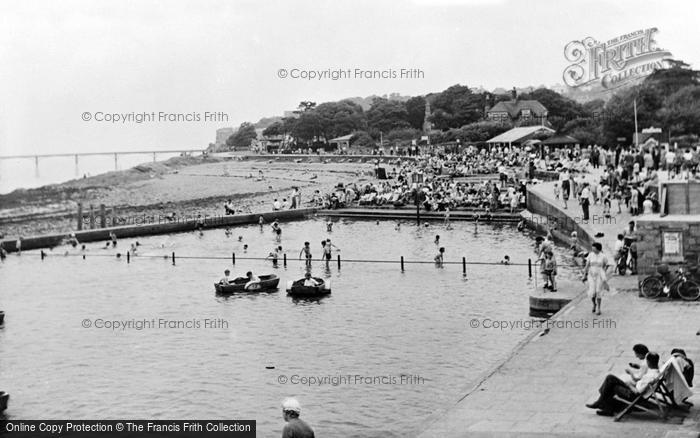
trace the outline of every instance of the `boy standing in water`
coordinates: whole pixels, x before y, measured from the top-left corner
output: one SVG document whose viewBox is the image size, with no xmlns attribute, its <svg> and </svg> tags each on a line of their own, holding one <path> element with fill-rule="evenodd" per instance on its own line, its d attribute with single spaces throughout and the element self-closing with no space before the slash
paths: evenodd
<svg viewBox="0 0 700 438">
<path fill-rule="evenodd" d="M 556 261 L 554 257 L 553 251 L 547 250 L 545 253 L 545 258 L 543 262 L 544 266 L 544 270 L 543 271 L 547 280 L 548 284 L 545 284 L 544 288 L 549 288 L 553 292 L 557 292 L 556 284 L 557 266 Z"/>
<path fill-rule="evenodd" d="M 278 246 L 272 250 L 266 258 L 271 258 L 272 260 L 273 267 L 277 267 L 278 263 L 279 257 L 282 253 L 282 246 Z"/>
<path fill-rule="evenodd" d="M 332 258 L 332 248 L 336 248 L 339 252 L 341 250 L 336 246 L 332 244 L 330 239 L 326 239 L 326 240 L 323 246 L 323 252 L 324 256 L 323 256 L 326 261 L 327 265 Z"/>
<path fill-rule="evenodd" d="M 304 242 L 304 247 L 301 249 L 299 257 L 300 261 L 303 253 L 304 256 L 305 255 L 306 264 L 307 266 L 311 265 L 312 256 L 311 251 L 310 244 L 307 240 L 307 242 Z"/>
</svg>

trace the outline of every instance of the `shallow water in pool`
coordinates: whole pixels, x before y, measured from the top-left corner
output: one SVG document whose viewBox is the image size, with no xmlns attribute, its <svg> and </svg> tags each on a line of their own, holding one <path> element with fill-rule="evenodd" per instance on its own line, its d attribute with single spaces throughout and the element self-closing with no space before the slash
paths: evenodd
<svg viewBox="0 0 700 438">
<path fill-rule="evenodd" d="M 287 396 L 296 396 L 302 404 L 302 418 L 312 425 L 318 436 L 394 437 L 415 435 L 435 411 L 448 407 L 462 395 L 468 383 L 504 358 L 529 331 L 471 328 L 470 320 L 528 320 L 528 292 L 533 288 L 525 266 L 468 265 L 466 279 L 460 265 L 407 264 L 403 273 L 398 263 L 343 262 L 339 270 L 334 259 L 327 269 L 321 261 L 313 261 L 313 274 L 332 281 L 332 294 L 320 300 L 295 300 L 285 294 L 285 282 L 303 277 L 304 265 L 297 260 L 304 241 L 310 241 L 314 257 L 321 256 L 320 240 L 330 237 L 344 260 L 431 260 L 437 251 L 434 235 L 439 234 L 446 261 L 499 262 L 506 253 L 514 263 L 525 263 L 533 254 L 533 238 L 508 225 L 482 226 L 475 232 L 473 223 L 453 223 L 452 231 L 437 223 L 425 228 L 403 221 L 398 231 L 394 222 L 336 220 L 330 233 L 323 218 L 282 224 L 281 244 L 289 259 L 287 267 L 272 268 L 270 261 L 248 260 L 244 257 L 265 257 L 277 244 L 268 225 L 236 227 L 228 239 L 221 230 L 140 238 L 139 254 L 128 264 L 97 244 L 88 245 L 85 260 L 78 256 L 62 257 L 60 247 L 42 262 L 36 251 L 11 256 L 0 265 L 0 308 L 6 312 L 6 324 L 0 331 L 0 388 L 12 394 L 8 418 L 41 419 L 132 419 L 141 418 L 256 419 L 259 437 L 278 436 L 283 426 L 279 402 Z M 258 274 L 276 273 L 281 279 L 279 292 L 217 296 L 212 286 L 228 266 L 236 277 L 249 269 Z M 179 256 L 221 256 L 221 260 L 178 258 L 174 267 L 170 259 L 143 257 L 167 255 L 173 251 Z M 128 329 L 95 328 L 96 321 L 134 321 Z M 191 324 L 191 328 L 158 328 L 159 319 Z M 155 320 L 156 327 L 136 328 L 136 323 Z M 122 239 L 117 249 L 123 252 L 132 240 Z M 233 252 L 237 257 L 235 266 L 230 266 Z M 217 327 L 204 328 L 207 319 Z M 565 267 L 562 276 L 573 275 Z M 91 328 L 81 326 L 89 319 Z"/>
</svg>

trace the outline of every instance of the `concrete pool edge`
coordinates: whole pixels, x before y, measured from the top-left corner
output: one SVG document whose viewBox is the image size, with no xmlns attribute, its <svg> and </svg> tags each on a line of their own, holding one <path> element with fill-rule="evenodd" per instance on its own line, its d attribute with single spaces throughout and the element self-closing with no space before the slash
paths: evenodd
<svg viewBox="0 0 700 438">
<path fill-rule="evenodd" d="M 197 219 L 190 219 L 182 221 L 162 222 L 150 223 L 76 231 L 75 235 L 79 242 L 94 242 L 111 240 L 109 235 L 112 231 L 118 238 L 137 237 L 173 233 L 192 231 L 196 229 Z M 275 220 L 287 221 L 301 219 L 313 215 L 317 212 L 317 208 L 298 209 L 239 215 L 209 217 L 205 215 L 203 229 L 213 229 L 228 226 L 257 224 L 261 216 L 267 224 Z M 21 249 L 26 250 L 48 248 L 60 245 L 68 234 L 64 233 L 23 238 Z M 3 247 L 9 252 L 16 252 L 16 239 L 2 240 Z M 144 219 L 148 219 L 148 216 L 144 215 Z"/>
<path fill-rule="evenodd" d="M 301 219 L 315 215 L 353 219 L 380 219 L 385 220 L 412 219 L 416 216 L 414 210 L 406 210 L 367 208 L 346 208 L 331 210 L 325 210 L 313 207 L 297 209 L 247 214 L 243 215 L 204 216 L 204 229 L 212 229 L 230 226 L 256 224 L 261 216 L 267 224 L 274 220 L 288 221 Z M 164 222 L 162 217 L 156 218 L 145 214 L 140 217 L 147 223 L 150 219 L 154 223 L 148 223 L 91 229 L 73 232 L 80 243 L 106 241 L 110 239 L 109 234 L 113 231 L 118 238 L 131 237 L 138 237 L 162 234 L 192 231 L 196 229 L 197 219 L 192 218 L 182 221 Z M 22 250 L 42 249 L 57 246 L 67 237 L 67 233 L 26 237 L 22 239 Z M 502 213 L 494 213 L 491 221 L 484 221 L 485 224 L 517 222 L 520 218 L 518 214 Z M 451 218 L 456 221 L 465 220 L 473 220 L 474 212 L 468 211 L 455 211 L 451 213 Z M 435 221 L 444 220 L 444 212 L 426 212 L 421 214 L 421 219 L 427 221 Z M 1 242 L 6 251 L 13 252 L 17 251 L 15 239 L 6 239 Z"/>
</svg>

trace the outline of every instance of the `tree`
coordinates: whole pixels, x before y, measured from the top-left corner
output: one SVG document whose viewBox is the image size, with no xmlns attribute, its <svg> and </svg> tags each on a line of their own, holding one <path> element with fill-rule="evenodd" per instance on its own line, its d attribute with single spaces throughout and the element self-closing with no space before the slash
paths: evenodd
<svg viewBox="0 0 700 438">
<path fill-rule="evenodd" d="M 318 114 L 314 111 L 302 112 L 298 119 L 292 119 L 286 122 L 290 127 L 290 132 L 292 132 L 293 137 L 299 141 L 306 143 L 313 141 L 321 134 L 321 122 Z"/>
<path fill-rule="evenodd" d="M 316 102 L 308 101 L 302 101 L 298 106 L 297 111 L 298 113 L 305 112 L 312 110 L 316 107 Z"/>
<path fill-rule="evenodd" d="M 680 89 L 666 98 L 662 109 L 658 112 L 659 118 L 670 133 L 676 136 L 700 134 L 700 85 L 689 85 Z"/>
<path fill-rule="evenodd" d="M 355 131 L 352 136 L 351 145 L 355 147 L 364 148 L 376 148 L 376 143 L 367 132 L 363 131 Z"/>
<path fill-rule="evenodd" d="M 410 127 L 408 120 L 408 113 L 404 104 L 400 102 L 378 97 L 374 99 L 370 108 L 366 113 L 367 124 L 370 129 L 375 129 L 383 133 L 389 132 L 390 130 Z"/>
<path fill-rule="evenodd" d="M 474 94 L 467 86 L 463 86 L 458 84 L 448 88 L 442 92 L 436 95 L 430 100 L 432 112 L 430 119 L 436 129 L 445 130 L 452 128 L 457 128 L 467 124 L 478 121 L 484 117 L 485 96 L 481 94 Z"/>
<path fill-rule="evenodd" d="M 412 97 L 412 98 L 405 102 L 405 106 L 407 114 L 406 119 L 412 128 L 422 130 L 424 122 L 425 116 L 425 110 L 426 102 L 425 98 L 421 96 Z"/>
<path fill-rule="evenodd" d="M 456 136 L 462 143 L 483 142 L 488 140 L 512 128 L 509 124 L 489 121 L 480 121 L 482 122 L 477 122 L 466 125 L 460 128 L 456 134 Z"/>
<path fill-rule="evenodd" d="M 262 134 L 267 137 L 273 136 L 282 135 L 286 134 L 285 125 L 281 120 L 270 125 L 262 131 Z"/>
<path fill-rule="evenodd" d="M 229 148 L 249 148 L 253 139 L 257 138 L 257 134 L 255 128 L 253 124 L 248 122 L 244 122 L 239 126 L 238 130 L 227 139 L 226 144 Z"/>
<path fill-rule="evenodd" d="M 314 113 L 318 118 L 320 133 L 326 140 L 353 132 L 357 130 L 364 131 L 367 126 L 366 120 L 361 106 L 348 100 L 337 102 L 329 102 L 321 104 L 313 110 L 303 114 Z"/>
<path fill-rule="evenodd" d="M 412 128 L 400 128 L 389 131 L 384 137 L 385 141 L 392 142 L 398 144 L 402 144 L 411 143 L 412 140 L 420 138 L 421 134 L 420 130 Z"/>
</svg>

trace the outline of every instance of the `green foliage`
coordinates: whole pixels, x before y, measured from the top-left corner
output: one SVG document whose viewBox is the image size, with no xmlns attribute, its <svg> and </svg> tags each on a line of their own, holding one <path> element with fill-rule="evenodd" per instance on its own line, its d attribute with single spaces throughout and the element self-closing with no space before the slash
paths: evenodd
<svg viewBox="0 0 700 438">
<path fill-rule="evenodd" d="M 481 121 L 466 125 L 460 128 L 455 135 L 462 143 L 469 143 L 484 142 L 512 128 L 513 127 L 509 124 L 487 121 Z"/>
<path fill-rule="evenodd" d="M 243 122 L 240 126 L 237 131 L 233 134 L 227 139 L 226 144 L 229 148 L 246 148 L 250 147 L 252 140 L 256 138 L 257 136 L 254 125 L 248 122 Z"/>
<path fill-rule="evenodd" d="M 691 69 L 683 61 L 670 60 L 671 68 L 656 70 L 639 85 L 615 93 L 605 106 L 602 134 L 608 144 L 615 144 L 617 137 L 631 138 L 634 128 L 634 103 L 636 99 L 639 129 L 652 126 L 660 127 L 665 131 L 677 136 L 697 134 L 700 132 L 698 98 L 698 86 L 700 86 L 700 72 Z"/>
<path fill-rule="evenodd" d="M 261 132 L 265 136 L 272 136 L 283 135 L 287 132 L 285 129 L 285 123 L 281 120 L 270 125 Z"/>
<path fill-rule="evenodd" d="M 401 144 L 411 143 L 412 140 L 421 138 L 421 131 L 417 129 L 413 128 L 400 128 L 389 131 L 384 137 L 385 141 Z"/>
<path fill-rule="evenodd" d="M 485 96 L 481 94 L 475 94 L 471 92 L 467 86 L 455 85 L 434 96 L 431 100 L 431 108 L 432 112 L 430 119 L 435 129 L 443 130 L 447 130 L 451 128 L 457 128 L 466 124 L 475 122 L 480 120 L 484 115 Z"/>
<path fill-rule="evenodd" d="M 412 128 L 419 130 L 422 130 L 425 116 L 425 109 L 426 103 L 425 98 L 421 96 L 417 96 L 412 98 L 405 102 L 405 106 L 407 114 L 407 118 L 406 119 Z"/>
<path fill-rule="evenodd" d="M 662 124 L 672 133 L 676 135 L 682 134 L 683 135 L 696 134 L 700 133 L 700 85 L 687 85 L 667 97 L 664 102 L 664 106 L 658 111 L 658 117 Z"/>
<path fill-rule="evenodd" d="M 352 138 L 351 142 L 351 146 L 355 147 L 364 148 L 375 148 L 376 144 L 370 135 L 365 131 L 355 131 Z"/>
<path fill-rule="evenodd" d="M 390 100 L 383 98 L 375 98 L 370 108 L 366 113 L 367 122 L 369 129 L 375 129 L 384 133 L 394 129 L 405 128 L 411 127 L 408 121 L 408 112 L 405 105 L 402 102 Z"/>
<path fill-rule="evenodd" d="M 348 134 L 357 130 L 365 130 L 367 126 L 366 120 L 361 106 L 348 100 L 343 101 L 323 103 L 310 112 L 317 116 L 321 135 L 327 140 L 336 137 Z"/>
</svg>

